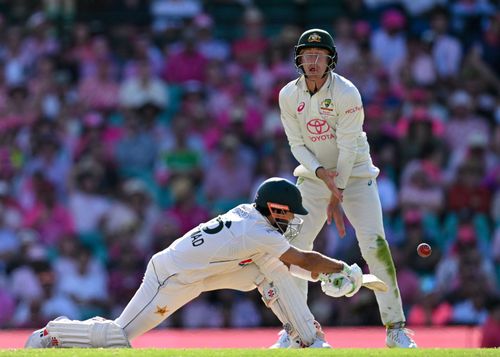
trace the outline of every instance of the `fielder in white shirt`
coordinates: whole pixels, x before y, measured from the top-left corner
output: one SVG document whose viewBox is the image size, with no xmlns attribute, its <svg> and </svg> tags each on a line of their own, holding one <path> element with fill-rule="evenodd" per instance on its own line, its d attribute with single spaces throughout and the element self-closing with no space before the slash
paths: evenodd
<svg viewBox="0 0 500 357">
<path fill-rule="evenodd" d="M 130 347 L 130 341 L 155 327 L 181 307 L 204 292 L 219 289 L 232 289 L 247 291 L 258 288 L 266 304 L 281 321 L 290 338 L 290 347 L 330 348 L 322 332 L 293 281 L 292 275 L 314 281 L 321 280 L 323 291 L 333 297 L 354 295 L 362 285 L 362 271 L 356 264 L 349 266 L 344 262 L 327 257 L 317 252 L 300 250 L 291 246 L 288 240 L 297 236 L 303 221 L 294 214 L 307 215 L 307 210 L 303 206 L 300 192 L 294 184 L 282 178 L 272 178 L 263 182 L 259 188 L 253 204 L 242 204 L 206 223 L 202 223 L 171 244 L 168 248 L 155 254 L 149 261 L 142 284 L 122 313 L 115 321 L 98 317 L 84 321 L 70 320 L 64 317 L 51 321 L 43 328 L 34 332 L 26 343 L 25 348 L 70 347 Z"/>
<path fill-rule="evenodd" d="M 292 244 L 301 249 L 312 249 L 314 240 L 326 222 L 334 221 L 341 237 L 345 235 L 342 208 L 355 230 L 361 252 L 372 272 L 388 284 L 389 292 L 376 294 L 382 321 L 387 328 L 386 346 L 391 347 L 416 347 L 415 343 L 408 335 L 408 331 L 404 329 L 405 319 L 393 261 L 385 236 L 382 218 L 382 213 L 376 180 L 380 170 L 372 164 L 367 136 L 363 130 L 364 113 L 360 93 L 350 81 L 334 72 L 337 61 L 337 52 L 332 38 L 327 31 L 312 28 L 301 35 L 295 48 L 295 63 L 302 76 L 287 84 L 278 95 L 282 122 L 293 154 L 300 164 L 293 173 L 298 177 L 297 186 L 303 195 L 304 207 L 311 213 L 304 217 L 304 228 Z M 303 292 L 303 298 L 307 300 L 307 281 L 296 281 Z M 279 339 L 276 345 L 282 345 Z"/>
</svg>

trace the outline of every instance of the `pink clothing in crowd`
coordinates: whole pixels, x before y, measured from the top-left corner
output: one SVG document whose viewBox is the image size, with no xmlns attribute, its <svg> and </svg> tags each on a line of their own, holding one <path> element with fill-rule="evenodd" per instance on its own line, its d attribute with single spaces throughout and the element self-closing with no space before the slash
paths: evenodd
<svg viewBox="0 0 500 357">
<path fill-rule="evenodd" d="M 25 215 L 23 224 L 25 227 L 35 229 L 40 235 L 41 242 L 48 245 L 53 245 L 60 241 L 65 235 L 73 234 L 75 230 L 72 216 L 68 210 L 62 205 L 58 204 L 51 210 L 44 206 L 38 202 L 35 206 L 27 211 Z"/>
<path fill-rule="evenodd" d="M 448 324 L 451 320 L 453 312 L 453 309 L 451 305 L 447 303 L 441 303 L 431 311 L 429 311 L 422 306 L 417 304 L 411 309 L 408 320 L 409 325 L 414 326 L 444 326 Z"/>
<path fill-rule="evenodd" d="M 260 133 L 262 129 L 263 121 L 262 113 L 256 108 L 252 106 L 244 104 L 244 107 L 233 106 L 225 109 L 221 112 L 217 119 L 218 124 L 223 128 L 227 128 L 232 125 L 240 123 L 243 125 L 244 133 L 252 137 L 254 137 Z"/>
<path fill-rule="evenodd" d="M 172 54 L 167 60 L 162 73 L 162 78 L 168 82 L 171 83 L 181 84 L 190 80 L 193 80 L 201 82 L 205 82 L 205 74 L 208 61 L 200 52 L 190 52 L 183 50 Z"/>
<path fill-rule="evenodd" d="M 235 42 L 232 49 L 234 56 L 241 65 L 247 70 L 253 72 L 259 62 L 260 58 L 263 56 L 269 45 L 268 41 L 263 38 L 249 39 L 245 38 Z"/>
<path fill-rule="evenodd" d="M 204 207 L 198 206 L 190 207 L 186 210 L 179 206 L 176 206 L 166 212 L 167 215 L 176 222 L 179 229 L 179 233 L 183 234 L 190 230 L 201 222 L 208 220 L 210 215 L 208 211 Z"/>
<path fill-rule="evenodd" d="M 99 110 L 112 110 L 116 108 L 118 104 L 119 92 L 119 86 L 117 83 L 110 81 L 103 81 L 95 77 L 84 79 L 79 89 L 79 95 L 82 100 L 90 109 Z"/>
</svg>

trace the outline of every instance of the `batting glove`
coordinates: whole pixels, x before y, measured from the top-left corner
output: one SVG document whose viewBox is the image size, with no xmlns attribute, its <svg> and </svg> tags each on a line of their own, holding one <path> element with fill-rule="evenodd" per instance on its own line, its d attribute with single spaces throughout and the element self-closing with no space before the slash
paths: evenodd
<svg viewBox="0 0 500 357">
<path fill-rule="evenodd" d="M 319 278 L 321 282 L 321 286 L 324 293 L 333 297 L 340 297 L 344 296 L 351 297 L 358 292 L 362 285 L 362 272 L 360 267 L 356 264 L 352 264 L 351 266 L 344 264 L 342 271 L 338 273 L 324 274 L 320 274 Z"/>
</svg>

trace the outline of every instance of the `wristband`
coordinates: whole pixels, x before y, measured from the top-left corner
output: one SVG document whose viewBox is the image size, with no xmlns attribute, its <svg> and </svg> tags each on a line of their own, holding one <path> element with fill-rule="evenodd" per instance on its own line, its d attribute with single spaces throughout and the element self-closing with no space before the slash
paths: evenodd
<svg viewBox="0 0 500 357">
<path fill-rule="evenodd" d="M 301 279 L 310 281 L 315 282 L 319 280 L 319 278 L 315 279 L 312 278 L 311 273 L 311 272 L 300 267 L 292 264 L 289 269 L 291 274 L 296 277 L 301 278 Z"/>
</svg>

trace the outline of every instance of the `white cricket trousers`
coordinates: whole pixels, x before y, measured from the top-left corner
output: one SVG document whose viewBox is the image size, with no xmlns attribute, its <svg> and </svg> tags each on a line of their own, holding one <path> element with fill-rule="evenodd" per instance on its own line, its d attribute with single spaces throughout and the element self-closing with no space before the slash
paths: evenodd
<svg viewBox="0 0 500 357">
<path fill-rule="evenodd" d="M 141 285 L 122 313 L 115 321 L 119 326 L 123 328 L 129 340 L 132 340 L 157 326 L 177 310 L 205 291 L 224 289 L 233 289 L 243 291 L 248 291 L 256 288 L 254 282 L 260 274 L 258 269 L 253 263 L 237 271 L 215 276 L 190 284 L 182 283 L 182 273 L 172 274 L 162 268 L 161 259 L 168 259 L 161 251 L 154 255 L 149 262 Z"/>
<path fill-rule="evenodd" d="M 362 256 L 368 264 L 371 273 L 379 277 L 390 287 L 386 293 L 375 293 L 379 308 L 381 319 L 384 325 L 405 321 L 400 294 L 396 278 L 396 273 L 391 253 L 386 240 L 383 226 L 382 211 L 376 182 L 376 178 L 350 178 L 343 194 L 343 201 L 342 206 L 346 216 L 354 228 Z M 301 217 L 304 221 L 300 234 L 291 243 L 298 248 L 311 250 L 315 239 L 326 222 L 326 211 L 330 196 L 330 192 L 322 181 L 299 177 L 297 185 L 303 196 L 303 206 L 308 210 L 309 214 Z M 304 295 L 307 300 L 307 281 L 296 280 Z"/>
</svg>

